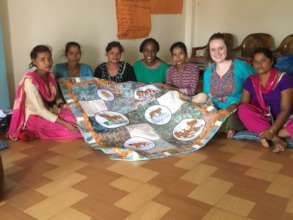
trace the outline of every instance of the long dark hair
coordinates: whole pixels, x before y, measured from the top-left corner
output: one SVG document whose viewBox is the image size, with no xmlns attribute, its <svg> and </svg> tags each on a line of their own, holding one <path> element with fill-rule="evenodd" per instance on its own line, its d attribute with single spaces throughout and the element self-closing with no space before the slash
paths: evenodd
<svg viewBox="0 0 293 220">
<path fill-rule="evenodd" d="M 172 55 L 172 53 L 175 48 L 179 48 L 182 49 L 186 56 L 187 56 L 187 49 L 186 45 L 182 42 L 178 41 L 178 42 L 173 43 L 170 48 L 170 52 Z"/>
<path fill-rule="evenodd" d="M 120 53 L 123 53 L 124 52 L 124 48 L 123 47 L 119 41 L 112 41 L 107 44 L 109 45 L 107 45 L 105 50 L 107 54 L 112 48 L 116 48 L 114 47 L 118 48 Z"/>
<path fill-rule="evenodd" d="M 30 53 L 30 56 L 31 60 L 35 60 L 37 57 L 39 53 L 47 52 L 48 53 L 52 56 L 52 54 L 51 50 L 48 46 L 44 45 L 38 45 L 34 47 Z M 32 61 L 29 65 L 30 69 L 31 68 L 35 66 Z"/>
<path fill-rule="evenodd" d="M 271 60 L 272 64 L 272 66 L 273 68 L 276 62 L 276 59 L 273 54 L 273 53 L 270 49 L 262 47 L 258 47 L 260 48 L 256 48 L 253 53 L 253 57 L 252 55 L 253 61 L 256 54 L 262 54 L 266 57 Z"/>
<path fill-rule="evenodd" d="M 67 54 L 70 48 L 73 47 L 77 47 L 79 50 L 81 54 L 81 47 L 79 43 L 72 41 L 67 43 L 66 42 L 65 49 L 65 56 L 67 56 Z"/>
</svg>

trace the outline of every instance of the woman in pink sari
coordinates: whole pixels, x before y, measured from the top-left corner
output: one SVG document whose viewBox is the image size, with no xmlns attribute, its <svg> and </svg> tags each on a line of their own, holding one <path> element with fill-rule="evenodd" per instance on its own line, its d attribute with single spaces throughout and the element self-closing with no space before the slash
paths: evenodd
<svg viewBox="0 0 293 220">
<path fill-rule="evenodd" d="M 9 138 L 13 140 L 28 140 L 36 138 L 45 139 L 72 139 L 81 138 L 81 135 L 77 129 L 74 116 L 68 108 L 64 106 L 59 109 L 56 104 L 57 96 L 57 85 L 53 73 L 50 72 L 52 65 L 52 55 L 50 50 L 47 46 L 39 45 L 34 47 L 30 54 L 32 62 L 31 65 L 34 69 L 26 73 L 17 88 L 12 117 L 8 133 Z"/>
<path fill-rule="evenodd" d="M 240 105 L 238 110 L 238 114 L 244 126 L 250 131 L 259 135 L 261 143 L 264 147 L 269 147 L 269 140 L 275 145 L 274 152 L 284 151 L 286 144 L 282 139 L 285 138 L 293 137 L 293 107 L 292 109 L 293 101 L 293 78 L 287 74 L 279 72 L 277 69 L 273 68 L 274 60 L 272 52 L 268 49 L 260 48 L 254 52 L 253 61 L 253 65 L 257 74 L 249 77 L 244 84 L 244 89 Z"/>
</svg>

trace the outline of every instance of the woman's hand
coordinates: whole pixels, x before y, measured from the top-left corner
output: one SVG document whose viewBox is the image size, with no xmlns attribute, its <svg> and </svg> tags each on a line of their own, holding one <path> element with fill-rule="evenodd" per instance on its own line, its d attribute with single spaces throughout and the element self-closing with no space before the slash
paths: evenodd
<svg viewBox="0 0 293 220">
<path fill-rule="evenodd" d="M 70 130 L 73 131 L 78 131 L 77 125 L 76 124 L 72 124 L 68 122 L 65 122 L 64 126 Z"/>
<path fill-rule="evenodd" d="M 230 113 L 233 112 L 236 108 L 237 110 L 238 105 L 234 104 L 231 105 L 225 109 Z"/>
<path fill-rule="evenodd" d="M 69 106 L 65 103 L 60 103 L 59 105 L 58 103 L 58 108 L 61 108 L 59 109 L 64 108 L 69 108 Z"/>
<path fill-rule="evenodd" d="M 272 140 L 274 136 L 275 136 L 273 131 L 271 129 L 267 129 L 265 130 L 259 134 L 260 137 L 268 140 Z"/>
<path fill-rule="evenodd" d="M 237 110 L 237 105 L 235 104 L 233 104 L 228 107 L 224 109 L 219 110 L 219 111 L 225 113 L 223 114 L 228 114 L 232 113 L 236 108 Z"/>
<path fill-rule="evenodd" d="M 59 113 L 59 108 L 56 106 L 58 105 L 54 105 L 53 107 L 48 110 L 54 114 L 58 115 Z"/>
<path fill-rule="evenodd" d="M 182 93 L 179 93 L 179 98 L 183 101 L 188 101 L 192 99 L 189 97 L 189 96 Z"/>
<path fill-rule="evenodd" d="M 78 131 L 77 125 L 63 120 L 63 119 L 58 118 L 56 122 L 63 126 L 72 131 Z"/>
<path fill-rule="evenodd" d="M 159 85 L 162 89 L 166 89 L 171 90 L 175 89 L 175 88 L 167 84 L 161 84 Z"/>
<path fill-rule="evenodd" d="M 185 95 L 188 95 L 188 90 L 186 89 L 179 89 L 179 92 Z"/>
<path fill-rule="evenodd" d="M 213 105 L 213 102 L 212 97 L 208 96 L 207 100 L 206 104 L 207 102 L 207 105 Z"/>
</svg>

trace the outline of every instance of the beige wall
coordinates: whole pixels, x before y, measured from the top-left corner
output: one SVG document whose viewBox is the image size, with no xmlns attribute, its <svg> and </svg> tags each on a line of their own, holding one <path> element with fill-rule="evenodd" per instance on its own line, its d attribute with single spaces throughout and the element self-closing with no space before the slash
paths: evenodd
<svg viewBox="0 0 293 220">
<path fill-rule="evenodd" d="M 104 49 L 107 43 L 112 40 L 117 40 L 116 33 L 116 25 L 115 4 L 115 0 L 49 0 L 0 0 L 7 6 L 5 12 L 7 15 L 5 31 L 10 42 L 11 52 L 8 56 L 8 72 L 14 76 L 13 85 L 17 84 L 30 61 L 29 57 L 29 53 L 33 46 L 37 44 L 47 44 L 52 46 L 53 50 L 55 63 L 64 61 L 63 48 L 66 42 L 74 40 L 81 43 L 83 52 L 82 62 L 88 63 L 94 67 L 105 59 L 104 53 Z M 152 16 L 152 33 L 149 35 L 159 40 L 162 49 L 159 55 L 164 59 L 169 59 L 169 54 L 168 49 L 173 42 L 179 40 L 184 40 L 185 26 L 185 18 L 184 13 L 177 15 L 160 15 Z M 122 43 L 126 50 L 125 59 L 132 62 L 139 57 L 138 48 L 141 39 L 137 40 L 123 40 Z"/>
<path fill-rule="evenodd" d="M 82 61 L 95 67 L 97 63 L 104 61 L 104 49 L 108 41 L 116 40 L 116 25 L 115 0 L 24 0 L 0 0 L 0 15 L 4 22 L 5 44 L 10 92 L 14 93 L 14 87 L 20 79 L 30 61 L 29 53 L 34 45 L 42 43 L 52 45 L 55 63 L 64 61 L 63 48 L 65 43 L 72 40 L 80 42 L 83 49 Z M 290 23 L 293 19 L 293 0 L 184 0 L 184 13 L 180 15 L 160 15 L 152 16 L 152 31 L 150 36 L 158 39 L 162 48 L 159 55 L 164 59 L 169 60 L 169 47 L 174 41 L 181 40 L 186 42 L 187 46 L 199 46 L 205 44 L 212 33 L 220 31 L 233 33 L 239 43 L 248 33 L 259 32 L 266 32 L 272 34 L 277 44 L 287 35 L 293 32 L 293 27 Z M 138 48 L 140 40 L 123 40 L 122 42 L 126 49 L 125 58 L 128 62 L 132 62 L 139 57 Z"/>
<path fill-rule="evenodd" d="M 238 43 L 240 43 L 244 37 L 250 33 L 261 32 L 270 33 L 274 38 L 277 46 L 283 38 L 289 34 L 293 34 L 293 28 L 292 24 L 293 18 L 293 0 L 216 0 L 196 0 L 194 25 L 193 44 L 195 46 L 200 46 L 206 44 L 210 35 L 215 32 L 229 32 L 234 34 Z"/>
</svg>

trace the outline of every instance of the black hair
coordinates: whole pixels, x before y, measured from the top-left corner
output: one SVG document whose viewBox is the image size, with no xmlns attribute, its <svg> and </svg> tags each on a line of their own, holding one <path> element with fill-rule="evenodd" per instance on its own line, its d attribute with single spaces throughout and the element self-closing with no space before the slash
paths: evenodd
<svg viewBox="0 0 293 220">
<path fill-rule="evenodd" d="M 36 59 L 39 53 L 47 52 L 48 53 L 51 55 L 52 55 L 51 49 L 48 46 L 44 45 L 38 45 L 34 47 L 30 53 L 30 57 L 32 61 L 33 60 Z M 29 66 L 29 67 L 33 67 L 35 65 L 31 62 Z"/>
<path fill-rule="evenodd" d="M 210 43 L 213 39 L 214 40 L 218 39 L 223 40 L 223 41 L 226 46 L 227 50 L 227 54 L 226 59 L 228 60 L 233 59 L 232 50 L 231 46 L 228 41 L 224 34 L 219 32 L 218 33 L 214 33 L 209 39 L 206 52 L 207 56 L 207 59 L 208 57 L 209 61 L 214 62 L 211 57 L 210 52 Z"/>
<path fill-rule="evenodd" d="M 124 49 L 120 42 L 116 41 L 111 41 L 111 43 L 110 41 L 106 47 L 105 51 L 108 53 L 111 49 L 116 47 L 118 48 L 120 53 L 123 53 L 124 51 Z"/>
<path fill-rule="evenodd" d="M 156 51 L 157 52 L 159 52 L 160 48 L 160 46 L 158 42 L 158 41 L 153 38 L 145 38 L 147 39 L 143 40 L 139 47 L 139 52 L 140 52 L 142 53 L 146 44 L 150 43 L 154 44 Z"/>
<path fill-rule="evenodd" d="M 67 43 L 66 42 L 65 49 L 65 56 L 66 56 L 68 52 L 71 47 L 77 47 L 81 53 L 81 47 L 79 43 L 72 41 Z"/>
<path fill-rule="evenodd" d="M 270 49 L 262 47 L 258 47 L 260 48 L 256 48 L 253 53 L 253 54 L 252 58 L 253 56 L 253 60 L 256 54 L 260 54 L 260 53 L 264 55 L 266 57 L 272 61 L 272 66 L 274 66 L 276 62 L 276 60 L 274 56 L 272 51 Z"/>
<path fill-rule="evenodd" d="M 179 48 L 182 49 L 186 56 L 187 56 L 187 49 L 186 45 L 182 42 L 178 41 L 178 42 L 173 43 L 170 48 L 170 52 L 172 55 L 172 53 L 175 48 Z"/>
</svg>

